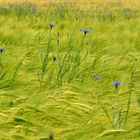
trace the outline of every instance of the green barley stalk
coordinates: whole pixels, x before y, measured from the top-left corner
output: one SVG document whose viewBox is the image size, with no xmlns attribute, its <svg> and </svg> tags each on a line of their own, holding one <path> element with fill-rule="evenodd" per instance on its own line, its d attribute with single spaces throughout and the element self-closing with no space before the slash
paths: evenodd
<svg viewBox="0 0 140 140">
<path fill-rule="evenodd" d="M 73 66 L 72 67 L 71 74 L 69 76 L 69 82 L 74 78 L 76 71 L 76 70 L 81 63 L 81 52 L 83 48 L 84 42 L 86 35 L 84 35 L 82 39 L 79 47 L 75 56 L 75 57 L 72 62 Z M 85 59 L 85 58 L 84 57 L 84 59 Z M 82 61 L 83 61 L 83 60 L 82 59 Z"/>
<path fill-rule="evenodd" d="M 106 115 L 109 121 L 112 126 L 113 127 L 114 127 L 113 124 L 112 120 L 109 114 L 107 109 L 104 104 L 100 99 L 97 94 L 96 98 L 97 96 L 98 104 L 99 104 Z"/>
<path fill-rule="evenodd" d="M 134 85 L 134 74 L 136 70 L 136 63 L 134 63 L 131 68 L 131 72 L 130 81 L 131 79 L 130 83 L 128 95 L 128 99 L 127 104 L 126 113 L 124 123 L 124 127 L 126 125 L 127 121 L 130 108 L 131 102 L 131 95 L 133 91 Z M 133 59 L 135 60 L 137 59 Z M 136 62 L 137 61 L 135 61 L 135 62 Z"/>
</svg>

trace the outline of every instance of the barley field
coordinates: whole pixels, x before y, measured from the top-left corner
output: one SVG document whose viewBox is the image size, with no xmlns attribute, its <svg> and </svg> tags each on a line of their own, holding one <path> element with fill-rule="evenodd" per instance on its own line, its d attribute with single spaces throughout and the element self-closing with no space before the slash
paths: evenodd
<svg viewBox="0 0 140 140">
<path fill-rule="evenodd" d="M 48 0 L 0 0 L 0 140 L 140 140 L 140 0 L 58 0 L 54 1 Z"/>
</svg>

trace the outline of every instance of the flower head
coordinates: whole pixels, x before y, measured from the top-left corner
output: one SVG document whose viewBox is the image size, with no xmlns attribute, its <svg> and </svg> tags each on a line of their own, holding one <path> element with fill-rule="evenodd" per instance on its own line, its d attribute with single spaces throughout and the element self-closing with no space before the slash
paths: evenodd
<svg viewBox="0 0 140 140">
<path fill-rule="evenodd" d="M 49 24 L 51 30 L 55 25 L 53 24 Z"/>
<path fill-rule="evenodd" d="M 123 84 L 120 82 L 112 82 L 113 86 L 114 84 L 116 89 L 117 89 L 119 85 Z"/>
<path fill-rule="evenodd" d="M 4 48 L 0 48 L 0 51 L 1 53 L 6 50 Z"/>
<path fill-rule="evenodd" d="M 112 82 L 112 84 L 117 85 L 121 85 L 121 82 Z"/>
<path fill-rule="evenodd" d="M 82 29 L 81 32 L 83 32 L 86 36 L 86 34 L 91 32 L 91 30 L 86 30 Z"/>
<path fill-rule="evenodd" d="M 100 80 L 100 76 L 95 74 L 94 76 L 93 74 L 93 79 L 96 80 Z"/>
</svg>

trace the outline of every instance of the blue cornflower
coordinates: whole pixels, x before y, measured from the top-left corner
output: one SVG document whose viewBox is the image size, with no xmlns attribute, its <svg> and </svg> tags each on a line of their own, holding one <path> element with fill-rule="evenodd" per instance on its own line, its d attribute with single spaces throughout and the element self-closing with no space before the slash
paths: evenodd
<svg viewBox="0 0 140 140">
<path fill-rule="evenodd" d="M 84 32 L 85 36 L 86 34 L 91 32 L 91 30 L 87 30 L 81 29 L 81 32 Z"/>
<path fill-rule="evenodd" d="M 108 14 L 108 17 L 113 17 L 113 14 L 109 13 L 111 14 Z"/>
<path fill-rule="evenodd" d="M 51 30 L 55 25 L 53 24 L 49 24 Z"/>
<path fill-rule="evenodd" d="M 120 82 L 112 82 L 113 86 L 114 84 L 116 89 L 117 89 L 119 85 L 123 84 Z"/>
<path fill-rule="evenodd" d="M 6 50 L 4 48 L 0 48 L 0 51 L 1 53 Z"/>
<path fill-rule="evenodd" d="M 93 74 L 93 79 L 96 80 L 100 80 L 100 76 L 95 74 L 94 76 Z"/>
</svg>

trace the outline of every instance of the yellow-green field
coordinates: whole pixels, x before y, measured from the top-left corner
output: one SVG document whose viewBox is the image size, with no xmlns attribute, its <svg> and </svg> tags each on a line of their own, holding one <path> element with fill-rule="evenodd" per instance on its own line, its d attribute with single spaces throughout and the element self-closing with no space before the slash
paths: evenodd
<svg viewBox="0 0 140 140">
<path fill-rule="evenodd" d="M 1 0 L 0 3 L 0 140 L 140 140 L 140 1 L 136 0 L 94 0 L 90 0 L 86 1 L 82 0 L 65 0 L 61 1 L 41 0 L 28 1 L 22 0 Z"/>
</svg>

